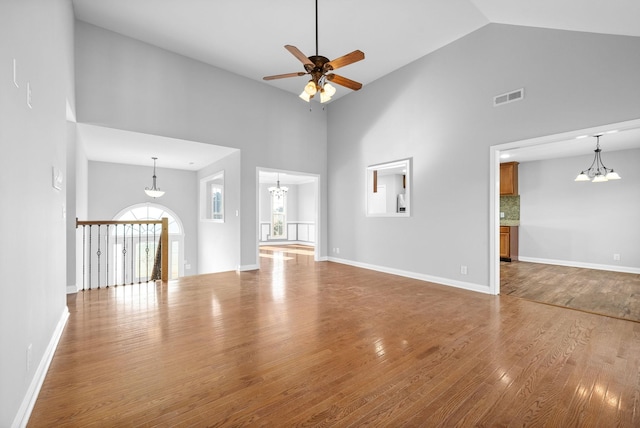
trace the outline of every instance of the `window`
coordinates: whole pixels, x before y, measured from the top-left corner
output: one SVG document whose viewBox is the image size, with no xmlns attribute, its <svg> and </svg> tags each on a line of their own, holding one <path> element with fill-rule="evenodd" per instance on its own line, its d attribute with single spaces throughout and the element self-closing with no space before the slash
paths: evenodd
<svg viewBox="0 0 640 428">
<path fill-rule="evenodd" d="M 220 172 L 204 178 L 200 181 L 201 205 L 201 219 L 220 223 L 224 222 L 224 171 Z"/>
<path fill-rule="evenodd" d="M 109 242 L 113 243 L 110 256 L 114 261 L 109 275 L 115 279 L 115 283 L 146 281 L 150 278 L 157 249 L 157 245 L 161 232 L 161 225 L 119 225 L 112 228 L 113 239 Z M 164 217 L 168 217 L 169 239 L 169 279 L 175 279 L 183 275 L 182 264 L 184 241 L 183 227 L 176 215 L 161 205 L 144 203 L 130 207 L 120 212 L 114 219 L 122 221 L 159 220 Z M 123 251 L 134 251 L 134 260 L 132 264 L 122 257 Z M 123 242 L 125 236 L 130 237 L 127 241 Z"/>
<path fill-rule="evenodd" d="M 271 234 L 271 239 L 286 238 L 286 193 L 282 194 L 271 194 L 271 217 L 272 221 Z"/>
<path fill-rule="evenodd" d="M 211 210 L 213 219 L 223 219 L 222 198 L 222 188 L 220 185 L 216 185 L 212 184 L 210 192 L 211 192 L 211 197 L 212 205 Z"/>
</svg>

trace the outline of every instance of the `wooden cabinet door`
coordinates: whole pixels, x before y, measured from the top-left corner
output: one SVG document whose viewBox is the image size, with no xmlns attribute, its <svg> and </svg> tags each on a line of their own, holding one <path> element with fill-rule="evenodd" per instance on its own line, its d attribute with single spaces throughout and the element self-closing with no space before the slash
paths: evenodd
<svg viewBox="0 0 640 428">
<path fill-rule="evenodd" d="M 509 227 L 500 227 L 500 258 L 510 258 L 510 238 Z"/>
<path fill-rule="evenodd" d="M 500 195 L 518 195 L 518 170 L 517 168 L 518 162 L 510 162 L 506 163 L 500 163 Z"/>
</svg>

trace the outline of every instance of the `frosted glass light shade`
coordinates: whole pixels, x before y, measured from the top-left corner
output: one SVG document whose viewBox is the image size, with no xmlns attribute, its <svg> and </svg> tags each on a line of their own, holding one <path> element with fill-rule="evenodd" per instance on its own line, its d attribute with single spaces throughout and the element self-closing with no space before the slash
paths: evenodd
<svg viewBox="0 0 640 428">
<path fill-rule="evenodd" d="M 613 170 L 606 174 L 606 178 L 609 180 L 617 180 L 622 178 Z"/>
<path fill-rule="evenodd" d="M 581 172 L 575 179 L 574 181 L 578 182 L 583 181 L 590 181 L 590 179 L 587 174 L 586 174 L 583 172 Z"/>
<path fill-rule="evenodd" d="M 321 90 L 320 98 L 320 102 L 323 103 L 327 102 L 331 100 L 331 96 L 327 94 L 326 90 L 322 91 Z"/>
<path fill-rule="evenodd" d="M 307 102 L 310 102 L 311 96 L 305 91 L 304 91 L 298 96 L 302 99 Z"/>
<path fill-rule="evenodd" d="M 604 182 L 608 181 L 607 177 L 605 175 L 599 174 L 593 178 L 592 182 L 596 183 L 600 182 Z"/>
<path fill-rule="evenodd" d="M 306 86 L 305 85 L 304 91 L 311 96 L 315 95 L 317 91 L 317 87 L 315 83 L 311 79 L 311 82 L 310 80 Z"/>
<path fill-rule="evenodd" d="M 153 198 L 157 198 L 163 196 L 165 192 L 158 189 L 152 189 L 146 188 L 145 191 L 145 193 L 149 196 Z"/>
<path fill-rule="evenodd" d="M 323 88 L 324 88 L 325 94 L 326 92 L 328 96 L 331 97 L 336 93 L 336 88 L 330 84 L 328 83 L 326 83 Z"/>
</svg>

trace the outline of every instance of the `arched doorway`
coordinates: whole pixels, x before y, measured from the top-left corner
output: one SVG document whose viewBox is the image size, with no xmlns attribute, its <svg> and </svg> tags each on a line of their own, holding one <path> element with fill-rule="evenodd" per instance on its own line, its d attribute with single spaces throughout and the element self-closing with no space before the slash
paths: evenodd
<svg viewBox="0 0 640 428">
<path fill-rule="evenodd" d="M 113 220 L 122 221 L 151 220 L 159 220 L 164 217 L 168 218 L 169 238 L 169 279 L 175 279 L 184 275 L 184 265 L 182 261 L 184 258 L 184 229 L 181 221 L 176 214 L 166 207 L 158 204 L 150 203 L 142 203 L 127 207 L 114 216 Z M 160 231 L 159 226 L 154 229 L 148 229 L 140 228 L 132 230 L 134 234 L 138 234 L 155 233 L 159 236 Z M 154 247 L 149 252 L 154 255 L 155 251 Z M 139 250 L 135 253 L 145 253 Z M 113 267 L 117 270 L 117 266 Z"/>
</svg>

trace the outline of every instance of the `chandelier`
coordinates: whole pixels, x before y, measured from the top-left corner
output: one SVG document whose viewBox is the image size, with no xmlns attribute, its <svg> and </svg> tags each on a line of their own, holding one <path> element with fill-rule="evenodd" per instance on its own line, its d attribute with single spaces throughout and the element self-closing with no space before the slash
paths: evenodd
<svg viewBox="0 0 640 428">
<path fill-rule="evenodd" d="M 153 198 L 157 198 L 163 196 L 165 192 L 156 186 L 156 163 L 157 157 L 152 157 L 154 164 L 152 182 L 152 187 L 150 188 L 145 188 L 145 193 L 149 196 Z"/>
<path fill-rule="evenodd" d="M 591 181 L 595 183 L 600 182 L 605 182 L 611 180 L 617 180 L 621 178 L 614 170 L 605 166 L 602 161 L 601 156 L 601 151 L 599 143 L 599 139 L 601 135 L 594 135 L 597 139 L 596 149 L 594 150 L 595 154 L 593 162 L 589 168 L 580 172 L 574 181 Z"/>
<path fill-rule="evenodd" d="M 279 199 L 283 197 L 286 193 L 288 191 L 288 187 L 284 186 L 280 186 L 279 178 L 279 174 L 278 173 L 277 184 L 275 187 L 273 186 L 268 189 L 271 194 L 275 197 Z"/>
</svg>

